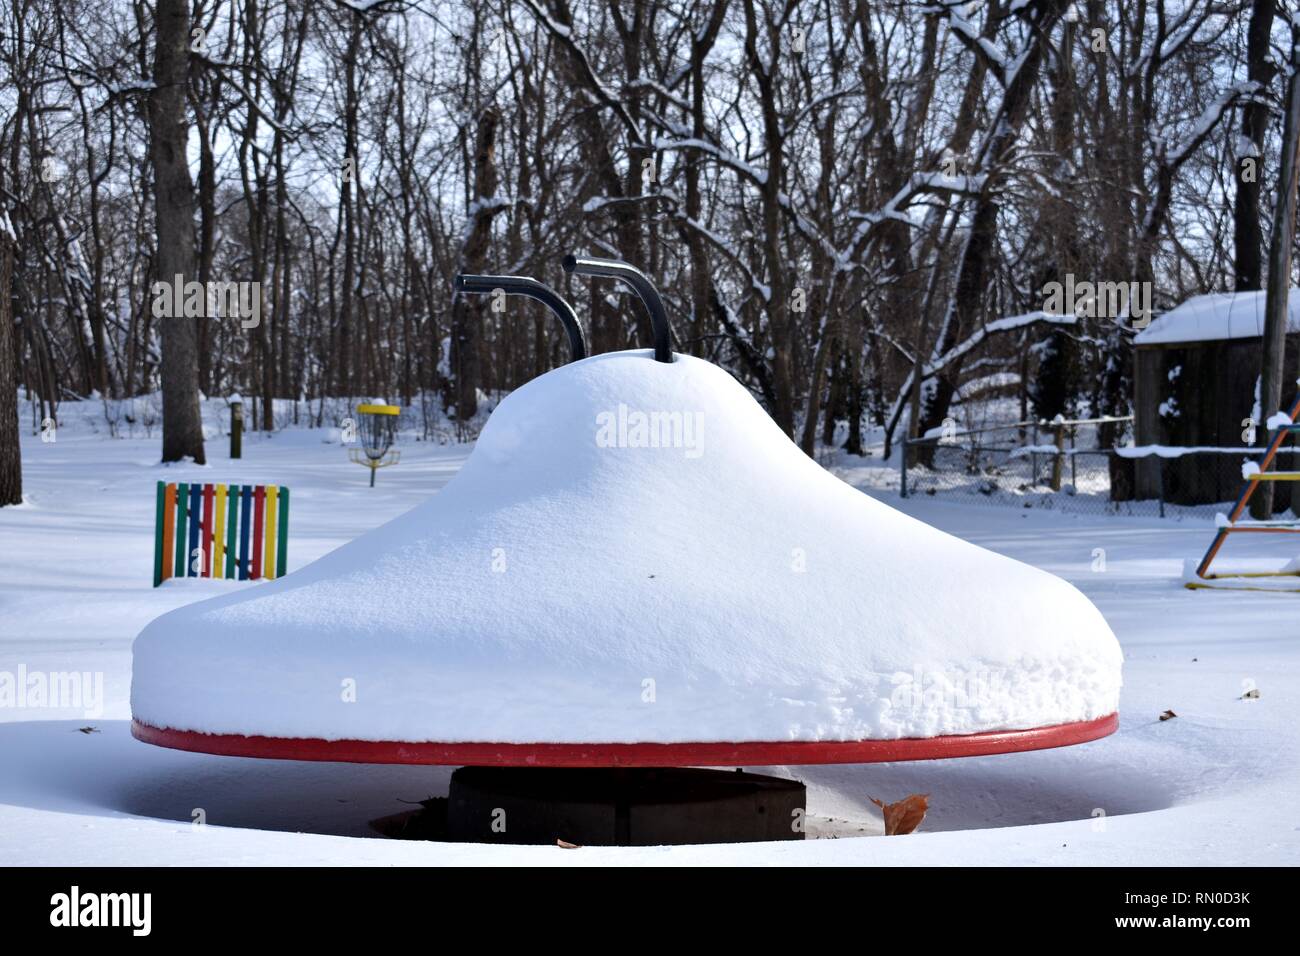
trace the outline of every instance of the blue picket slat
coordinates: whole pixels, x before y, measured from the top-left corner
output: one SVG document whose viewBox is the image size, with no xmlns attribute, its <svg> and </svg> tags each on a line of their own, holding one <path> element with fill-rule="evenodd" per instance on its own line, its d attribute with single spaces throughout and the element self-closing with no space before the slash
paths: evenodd
<svg viewBox="0 0 1300 956">
<path fill-rule="evenodd" d="M 253 487 L 245 485 L 242 490 L 240 509 L 240 539 L 239 580 L 248 580 L 250 569 L 250 543 Z"/>
</svg>

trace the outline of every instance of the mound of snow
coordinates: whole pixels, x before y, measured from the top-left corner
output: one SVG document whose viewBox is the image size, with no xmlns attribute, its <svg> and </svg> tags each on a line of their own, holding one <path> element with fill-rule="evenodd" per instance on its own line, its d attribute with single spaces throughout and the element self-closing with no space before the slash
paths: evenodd
<svg viewBox="0 0 1300 956">
<path fill-rule="evenodd" d="M 135 719 L 158 727 L 214 733 L 369 740 L 574 743 L 889 739 L 1026 728 L 1099 718 L 1117 710 L 1122 652 L 1102 616 L 1080 592 L 1057 577 L 947 535 L 865 496 L 826 472 L 791 443 L 743 387 L 717 366 L 685 355 L 666 365 L 636 351 L 598 355 L 554 370 L 510 394 L 493 413 L 461 473 L 426 503 L 284 578 L 172 611 L 151 623 L 135 641 L 132 703 Z"/>
</svg>

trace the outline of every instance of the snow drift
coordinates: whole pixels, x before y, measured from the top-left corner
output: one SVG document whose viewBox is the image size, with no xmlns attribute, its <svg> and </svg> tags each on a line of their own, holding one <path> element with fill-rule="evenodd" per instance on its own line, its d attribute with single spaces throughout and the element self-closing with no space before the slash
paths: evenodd
<svg viewBox="0 0 1300 956">
<path fill-rule="evenodd" d="M 1022 729 L 1099 718 L 1117 710 L 1122 652 L 1103 617 L 1078 590 L 1050 574 L 979 548 L 899 513 L 840 482 L 799 451 L 737 381 L 711 363 L 681 355 L 668 365 L 631 351 L 596 356 L 551 371 L 510 394 L 493 413 L 464 469 L 442 491 L 408 513 L 284 578 L 171 611 L 148 625 L 134 644 L 132 707 L 135 719 L 156 727 L 209 733 L 366 740 L 535 743 L 864 740 Z"/>
</svg>

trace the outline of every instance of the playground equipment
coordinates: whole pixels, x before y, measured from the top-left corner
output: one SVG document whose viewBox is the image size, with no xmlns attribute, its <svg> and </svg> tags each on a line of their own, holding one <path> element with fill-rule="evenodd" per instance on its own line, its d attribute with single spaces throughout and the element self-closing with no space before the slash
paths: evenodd
<svg viewBox="0 0 1300 956">
<path fill-rule="evenodd" d="M 452 778 L 447 825 L 452 838 L 518 842 L 654 843 L 801 838 L 802 783 L 683 768 L 850 763 L 973 756 L 1071 745 L 1114 732 L 1123 655 L 1103 617 L 1082 594 L 1055 576 L 953 538 L 847 486 L 803 454 L 732 375 L 704 360 L 671 352 L 671 328 L 653 285 L 625 262 L 572 258 L 571 272 L 627 282 L 641 298 L 652 321 L 654 347 L 597 355 L 550 370 L 507 396 L 492 413 L 464 467 L 443 489 L 410 512 L 239 602 L 191 604 L 154 620 L 134 644 L 133 734 L 154 745 L 219 754 L 305 760 L 461 765 Z M 340 676 L 352 682 L 365 706 L 339 706 Z M 506 833 L 489 825 L 495 807 L 509 811 Z"/>
<path fill-rule="evenodd" d="M 359 427 L 362 446 L 349 449 L 350 460 L 370 468 L 370 487 L 374 487 L 376 470 L 396 464 L 400 461 L 400 451 L 392 448 L 396 433 L 396 424 L 401 410 L 398 406 L 382 404 L 361 404 L 356 408 L 361 420 Z"/>
<path fill-rule="evenodd" d="M 671 363 L 673 359 L 671 348 L 672 331 L 667 314 L 657 290 L 645 275 L 630 264 L 615 260 L 576 257 L 568 254 L 562 262 L 563 269 L 570 274 L 591 277 L 614 278 L 630 286 L 640 299 L 651 317 L 655 360 L 662 363 Z"/>
<path fill-rule="evenodd" d="M 202 483 L 167 483 L 158 481 L 156 496 L 154 587 L 171 577 L 209 577 L 241 580 L 282 577 L 287 571 L 288 523 L 290 493 L 288 487 L 273 485 L 235 485 Z"/>
<path fill-rule="evenodd" d="M 1300 472 L 1271 470 L 1278 452 L 1286 438 L 1300 431 L 1300 424 L 1296 420 L 1300 413 L 1300 395 L 1287 414 L 1280 413 L 1267 423 L 1273 434 L 1263 458 L 1255 468 L 1252 463 L 1243 468 L 1244 487 L 1228 517 L 1219 516 L 1219 526 L 1214 538 L 1195 571 L 1195 578 L 1189 577 L 1185 584 L 1188 589 L 1212 589 L 1290 591 L 1300 592 L 1300 583 L 1283 582 L 1277 579 L 1300 578 L 1300 563 L 1295 562 L 1275 571 L 1212 573 L 1210 568 L 1231 533 L 1300 533 L 1300 519 L 1241 520 L 1251 497 L 1264 481 L 1300 481 Z"/>
<path fill-rule="evenodd" d="M 475 275 L 459 274 L 453 281 L 453 289 L 459 293 L 483 295 L 501 294 L 529 298 L 544 304 L 560 322 L 566 333 L 570 348 L 570 361 L 578 361 L 586 357 L 587 351 L 585 334 L 571 305 L 548 286 L 531 277 L 499 275 Z"/>
</svg>

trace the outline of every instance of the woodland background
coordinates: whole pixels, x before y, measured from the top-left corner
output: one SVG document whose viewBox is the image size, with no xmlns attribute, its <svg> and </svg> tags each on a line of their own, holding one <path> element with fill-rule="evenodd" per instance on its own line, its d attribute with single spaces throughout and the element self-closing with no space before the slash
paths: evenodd
<svg viewBox="0 0 1300 956">
<path fill-rule="evenodd" d="M 865 426 L 884 426 L 887 444 L 940 425 L 956 398 L 999 387 L 1018 397 L 1025 415 L 1128 414 L 1131 388 L 1131 322 L 1106 318 L 1061 324 L 1041 315 L 1047 281 L 1151 281 L 1157 311 L 1198 292 L 1264 287 L 1299 16 L 1275 0 L 929 0 L 729 0 L 651 3 L 644 0 L 195 0 L 4 0 L 0 15 L 0 447 L 17 455 L 19 387 L 39 418 L 56 419 L 60 401 L 98 396 L 111 422 L 125 398 L 162 391 L 163 459 L 204 458 L 197 395 L 244 394 L 257 428 L 278 427 L 271 398 L 295 399 L 293 417 L 329 425 L 326 398 L 371 397 L 449 413 L 471 436 L 483 397 L 509 390 L 567 358 L 564 336 L 539 306 L 513 298 L 503 313 L 451 291 L 457 271 L 532 275 L 561 290 L 587 322 L 594 352 L 650 343 L 645 315 L 615 286 L 565 277 L 559 260 L 570 251 L 629 260 L 657 281 L 676 329 L 676 348 L 725 365 L 806 451 L 832 439 L 861 454 Z M 196 280 L 261 282 L 262 324 L 248 331 L 233 319 L 154 318 L 149 285 L 178 273 Z"/>
</svg>

